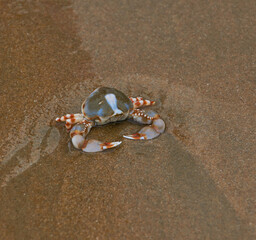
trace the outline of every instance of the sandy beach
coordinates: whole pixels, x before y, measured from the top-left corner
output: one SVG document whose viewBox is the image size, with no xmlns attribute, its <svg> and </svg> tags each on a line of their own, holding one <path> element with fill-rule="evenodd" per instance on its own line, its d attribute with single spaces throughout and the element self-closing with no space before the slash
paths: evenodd
<svg viewBox="0 0 256 240">
<path fill-rule="evenodd" d="M 29 0 L 20 1 L 2 0 L 0 4 L 0 133 L 0 239 L 207 239 L 256 239 L 256 198 L 255 194 L 256 180 L 256 104 L 256 5 L 254 0 L 192 1 L 119 1 L 115 0 L 99 1 L 69 0 L 65 1 Z M 166 132 L 154 140 L 136 141 L 124 139 L 123 135 L 137 132 L 142 127 L 127 121 L 94 128 L 88 137 L 104 141 L 124 141 L 118 148 L 100 153 L 88 154 L 75 149 L 63 124 L 55 124 L 55 118 L 68 113 L 79 113 L 82 103 L 93 90 L 101 86 L 117 88 L 129 96 L 135 97 L 140 96 L 157 102 L 150 108 L 159 113 L 166 124 Z"/>
</svg>

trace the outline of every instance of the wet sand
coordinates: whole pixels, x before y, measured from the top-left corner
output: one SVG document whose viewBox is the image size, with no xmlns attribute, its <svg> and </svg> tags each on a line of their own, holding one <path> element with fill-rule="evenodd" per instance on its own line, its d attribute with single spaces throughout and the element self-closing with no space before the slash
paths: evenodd
<svg viewBox="0 0 256 240">
<path fill-rule="evenodd" d="M 5 0 L 0 3 L 0 112 L 1 116 L 0 163 L 0 239 L 255 239 L 256 214 L 255 209 L 255 173 L 256 85 L 255 76 L 256 46 L 255 1 L 230 0 L 222 1 L 96 1 L 17 1 Z M 156 101 L 155 110 L 163 117 L 167 127 L 165 133 L 155 140 L 136 142 L 122 139 L 122 135 L 136 132 L 141 126 L 126 122 L 119 123 L 93 129 L 88 137 L 111 141 L 123 140 L 122 146 L 104 153 L 86 154 L 76 150 L 71 146 L 68 134 L 62 125 L 55 125 L 53 119 L 64 114 L 79 112 L 82 101 L 98 86 L 108 86 L 117 88 L 130 96 L 141 96 Z"/>
</svg>

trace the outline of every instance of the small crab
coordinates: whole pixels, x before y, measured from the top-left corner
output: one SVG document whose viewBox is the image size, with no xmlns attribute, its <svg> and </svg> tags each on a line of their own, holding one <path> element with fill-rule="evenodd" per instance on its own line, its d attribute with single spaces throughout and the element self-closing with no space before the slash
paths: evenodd
<svg viewBox="0 0 256 240">
<path fill-rule="evenodd" d="M 117 89 L 105 87 L 100 87 L 93 91 L 83 103 L 81 108 L 82 112 L 81 114 L 67 114 L 55 120 L 58 122 L 66 122 L 66 127 L 70 132 L 70 137 L 75 148 L 80 149 L 85 152 L 97 152 L 118 146 L 122 141 L 112 142 L 106 142 L 104 143 L 97 140 L 86 140 L 86 136 L 93 126 L 102 125 L 112 122 L 123 121 L 121 120 L 131 119 L 139 123 L 150 125 L 143 127 L 138 133 L 122 136 L 128 139 L 152 139 L 157 137 L 164 132 L 165 124 L 158 114 L 152 111 L 146 113 L 138 107 L 154 105 L 154 101 L 145 100 L 141 97 L 134 98 L 132 97 L 128 97 L 123 93 Z"/>
</svg>

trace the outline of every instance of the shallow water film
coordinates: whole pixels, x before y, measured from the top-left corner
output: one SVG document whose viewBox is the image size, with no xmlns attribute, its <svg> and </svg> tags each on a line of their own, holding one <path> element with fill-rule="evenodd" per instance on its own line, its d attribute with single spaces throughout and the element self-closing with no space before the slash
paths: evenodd
<svg viewBox="0 0 256 240">
<path fill-rule="evenodd" d="M 255 131 L 256 127 L 255 65 L 256 61 L 256 6 L 254 0 L 205 1 L 201 0 L 181 1 L 124 1 L 110 0 L 104 1 L 64 0 L 51 1 L 43 0 L 2 0 L 0 4 L 0 141 L 0 239 L 215 239 L 255 239 L 256 214 L 255 209 L 256 165 L 255 161 L 256 145 Z M 88 137 L 104 141 L 124 141 L 118 148 L 101 153 L 89 154 L 74 149 L 64 126 L 54 122 L 55 118 L 68 113 L 79 113 L 84 99 L 96 88 L 101 86 L 114 87 L 133 97 L 139 96 L 156 101 L 156 105 L 150 108 L 159 113 L 166 123 L 166 132 L 156 139 L 147 141 L 135 141 L 123 139 L 123 135 L 137 132 L 142 127 L 127 121 L 94 128 Z"/>
</svg>

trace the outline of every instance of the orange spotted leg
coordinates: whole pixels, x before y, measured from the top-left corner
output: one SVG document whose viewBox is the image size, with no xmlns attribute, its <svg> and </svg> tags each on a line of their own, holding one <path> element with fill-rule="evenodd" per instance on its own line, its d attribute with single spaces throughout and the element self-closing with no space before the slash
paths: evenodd
<svg viewBox="0 0 256 240">
<path fill-rule="evenodd" d="M 75 148 L 80 149 L 85 152 L 98 152 L 115 147 L 122 143 L 121 142 L 106 142 L 104 143 L 100 141 L 92 139 L 88 140 L 85 139 L 86 136 L 89 132 L 94 123 L 86 121 L 85 123 L 85 120 L 83 124 L 77 124 L 71 128 L 70 135 L 72 142 Z"/>
<path fill-rule="evenodd" d="M 157 137 L 162 133 L 164 132 L 165 128 L 165 124 L 158 114 L 153 111 L 150 111 L 146 113 L 142 110 L 138 109 L 136 109 L 130 114 L 130 118 L 139 123 L 145 124 L 149 124 L 149 126 L 144 127 L 138 132 L 134 134 L 128 135 L 126 135 L 122 136 L 128 139 L 141 140 L 152 139 Z"/>
<path fill-rule="evenodd" d="M 60 117 L 56 118 L 57 123 L 58 122 L 66 122 L 65 127 L 66 125 L 67 130 L 70 130 L 74 125 L 75 124 L 83 121 L 83 114 L 67 114 L 63 116 L 59 118 Z"/>
<path fill-rule="evenodd" d="M 155 102 L 153 101 L 148 100 L 144 100 L 142 97 L 138 97 L 134 98 L 133 97 L 129 97 L 130 100 L 132 101 L 134 109 L 144 106 L 150 106 L 155 104 Z"/>
</svg>

